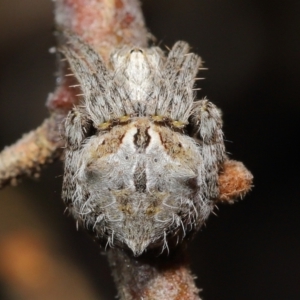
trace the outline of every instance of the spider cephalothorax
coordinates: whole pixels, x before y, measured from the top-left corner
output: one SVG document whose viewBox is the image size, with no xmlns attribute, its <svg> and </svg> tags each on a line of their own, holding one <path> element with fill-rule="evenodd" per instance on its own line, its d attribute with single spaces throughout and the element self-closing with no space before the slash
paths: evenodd
<svg viewBox="0 0 300 300">
<path fill-rule="evenodd" d="M 65 122 L 66 151 L 64 179 L 62 197 L 76 220 L 91 231 L 101 242 L 132 250 L 134 255 L 140 255 L 145 250 L 159 247 L 163 250 L 168 248 L 168 242 L 176 237 L 178 243 L 187 235 L 196 231 L 203 223 L 210 213 L 219 194 L 218 183 L 218 174 L 220 166 L 226 158 L 223 139 L 221 113 L 209 100 L 194 101 L 194 82 L 201 62 L 200 57 L 192 53 L 188 53 L 189 47 L 187 43 L 180 41 L 175 44 L 166 57 L 160 48 L 155 47 L 143 49 L 126 46 L 113 52 L 109 64 L 105 65 L 100 55 L 78 37 L 69 33 L 65 33 L 68 42 L 61 50 L 66 57 L 82 89 L 83 98 L 80 104 L 72 109 Z"/>
</svg>

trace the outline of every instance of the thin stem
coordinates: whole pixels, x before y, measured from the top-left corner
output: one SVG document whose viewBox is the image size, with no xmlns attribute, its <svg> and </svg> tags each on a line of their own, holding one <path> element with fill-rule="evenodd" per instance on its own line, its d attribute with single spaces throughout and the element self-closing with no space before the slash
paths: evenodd
<svg viewBox="0 0 300 300">
<path fill-rule="evenodd" d="M 55 21 L 58 27 L 67 28 L 80 36 L 100 53 L 104 60 L 108 61 L 109 53 L 115 48 L 127 44 L 143 47 L 147 47 L 147 33 L 138 0 L 55 0 Z M 171 300 L 199 300 L 198 291 L 186 259 L 186 251 L 183 247 L 175 252 L 170 253 L 169 257 L 144 256 L 140 258 L 135 258 L 120 250 L 114 249 L 109 250 L 108 255 L 109 260 L 120 297 L 124 300 L 158 299 Z M 65 77 L 68 66 L 61 62 L 59 84 L 54 93 L 50 95 L 47 104 L 51 114 L 40 127 L 24 136 L 13 145 L 4 149 L 0 155 L 0 188 L 10 184 L 16 184 L 19 178 L 39 174 L 41 167 L 61 156 L 64 144 L 61 134 L 61 127 L 65 117 L 72 106 L 78 102 L 76 95 L 79 91 L 69 86 L 76 84 L 76 80 L 71 77 Z M 221 194 L 220 201 L 231 203 L 234 199 L 244 195 L 251 187 L 252 175 L 240 162 L 228 161 L 224 164 L 219 180 Z"/>
<path fill-rule="evenodd" d="M 125 300 L 159 300 L 163 299 L 168 300 L 200 300 L 198 293 L 199 291 L 195 285 L 194 277 L 191 273 L 187 260 L 186 250 L 181 248 L 167 256 L 145 256 L 137 258 L 131 256 L 125 252 L 118 249 L 110 249 L 108 253 L 109 262 L 113 272 L 113 276 L 118 289 L 120 299 Z"/>
</svg>

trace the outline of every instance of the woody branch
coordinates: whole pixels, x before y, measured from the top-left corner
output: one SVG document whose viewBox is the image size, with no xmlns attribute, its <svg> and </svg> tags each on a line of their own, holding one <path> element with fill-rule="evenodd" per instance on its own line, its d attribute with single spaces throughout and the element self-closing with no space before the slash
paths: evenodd
<svg viewBox="0 0 300 300">
<path fill-rule="evenodd" d="M 147 47 L 147 33 L 138 0 L 55 0 L 55 22 L 58 28 L 66 28 L 80 36 L 97 50 L 106 62 L 112 49 L 123 44 Z M 60 129 L 65 117 L 72 106 L 77 103 L 78 89 L 69 87 L 75 83 L 73 77 L 65 76 L 68 72 L 68 66 L 62 61 L 60 67 L 58 85 L 55 90 L 49 97 L 47 103 L 51 115 L 38 128 L 25 135 L 13 145 L 4 149 L 0 154 L 0 188 L 9 185 L 15 185 L 23 176 L 38 176 L 42 167 L 62 156 L 64 143 L 61 137 Z M 180 255 L 176 254 L 170 256 L 167 262 L 158 260 L 153 263 L 149 261 L 134 259 L 124 253 L 117 250 L 110 250 L 108 255 L 120 296 L 124 299 L 175 299 L 200 299 L 191 273 L 185 258 L 185 249 L 181 249 Z M 235 199 L 245 194 L 251 187 L 252 176 L 242 163 L 233 161 L 226 161 L 219 176 L 220 192 L 220 201 L 230 203 Z"/>
</svg>

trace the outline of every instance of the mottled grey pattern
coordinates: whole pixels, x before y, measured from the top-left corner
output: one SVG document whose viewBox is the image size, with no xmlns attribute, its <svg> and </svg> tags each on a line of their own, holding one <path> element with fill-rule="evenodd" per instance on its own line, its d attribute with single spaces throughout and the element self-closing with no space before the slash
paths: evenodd
<svg viewBox="0 0 300 300">
<path fill-rule="evenodd" d="M 169 249 L 200 228 L 214 207 L 214 200 L 219 196 L 218 181 L 218 174 L 221 164 L 226 158 L 223 139 L 221 114 L 215 105 L 207 100 L 195 101 L 193 87 L 201 61 L 200 57 L 190 52 L 187 43 L 180 41 L 175 44 L 166 57 L 161 49 L 155 47 L 144 49 L 125 46 L 113 52 L 109 64 L 105 65 L 101 57 L 88 45 L 75 35 L 64 32 L 67 42 L 61 50 L 68 60 L 72 70 L 80 84 L 83 94 L 82 102 L 70 112 L 65 123 L 66 155 L 62 197 L 75 219 L 90 231 L 102 244 L 130 249 L 134 255 L 139 255 L 148 249 L 160 248 L 162 252 Z"/>
</svg>

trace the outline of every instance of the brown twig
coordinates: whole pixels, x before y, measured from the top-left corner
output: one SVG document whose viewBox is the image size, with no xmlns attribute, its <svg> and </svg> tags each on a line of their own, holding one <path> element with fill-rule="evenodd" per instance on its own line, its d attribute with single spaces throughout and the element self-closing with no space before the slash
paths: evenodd
<svg viewBox="0 0 300 300">
<path fill-rule="evenodd" d="M 106 61 L 112 49 L 118 46 L 126 44 L 132 44 L 143 47 L 147 46 L 147 33 L 138 1 L 133 0 L 55 0 L 55 21 L 58 27 L 66 28 L 76 33 L 97 50 Z M 10 184 L 15 184 L 19 178 L 38 174 L 42 166 L 51 162 L 62 154 L 64 145 L 60 133 L 60 127 L 67 113 L 73 105 L 77 103 L 76 95 L 78 91 L 69 87 L 75 79 L 71 77 L 65 77 L 68 67 L 61 62 L 60 77 L 60 84 L 49 98 L 47 104 L 50 111 L 50 117 L 37 129 L 25 135 L 15 144 L 4 149 L 0 155 L 0 188 Z M 199 299 L 197 289 L 185 258 L 185 250 L 173 254 L 166 260 L 150 258 L 135 259 L 118 250 L 110 250 L 108 256 L 121 299 L 179 299 L 184 300 Z M 235 199 L 244 195 L 251 187 L 252 175 L 240 162 L 228 161 L 224 165 L 219 180 L 221 194 L 220 201 L 230 203 Z"/>
<path fill-rule="evenodd" d="M 133 300 L 141 299 L 146 300 L 160 299 L 173 300 L 200 300 L 198 288 L 195 286 L 194 277 L 191 273 L 187 260 L 185 247 L 183 247 L 172 253 L 168 257 L 160 256 L 156 257 L 148 256 L 140 258 L 134 258 L 124 252 L 118 250 L 110 249 L 108 253 L 109 262 L 113 272 L 113 276 L 117 286 L 120 299 Z"/>
<path fill-rule="evenodd" d="M 232 160 L 228 160 L 224 163 L 222 171 L 219 176 L 219 183 L 220 193 L 219 202 L 232 204 L 235 200 L 239 198 L 243 198 L 246 194 L 250 190 L 252 186 L 253 176 L 242 163 L 237 161 Z"/>
<path fill-rule="evenodd" d="M 26 176 L 38 176 L 41 168 L 45 164 L 50 163 L 60 155 L 63 144 L 59 132 L 59 124 L 61 123 L 63 116 L 59 114 L 53 113 L 49 118 L 45 120 L 41 126 L 25 135 L 17 142 L 13 145 L 4 149 L 0 155 L 0 188 L 6 185 L 16 185 L 19 178 Z"/>
</svg>

